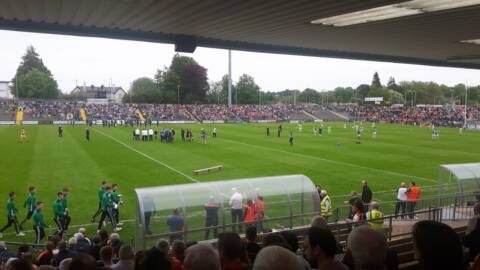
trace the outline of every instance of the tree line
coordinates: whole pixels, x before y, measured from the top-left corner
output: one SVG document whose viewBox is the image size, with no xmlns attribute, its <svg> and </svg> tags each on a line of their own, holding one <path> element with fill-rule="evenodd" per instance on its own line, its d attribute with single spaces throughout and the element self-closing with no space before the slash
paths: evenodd
<svg viewBox="0 0 480 270">
<path fill-rule="evenodd" d="M 242 74 L 236 81 L 232 82 L 232 104 L 257 104 L 290 103 L 301 102 L 322 104 L 339 103 L 352 103 L 363 104 L 366 97 L 383 97 L 384 104 L 445 104 L 449 103 L 464 104 L 465 100 L 465 84 L 450 86 L 433 82 L 413 81 L 402 81 L 398 83 L 391 76 L 386 84 L 382 84 L 379 74 L 375 72 L 370 84 L 361 84 L 356 87 L 338 87 L 332 90 L 325 90 L 321 91 L 309 88 L 303 90 L 293 89 L 287 89 L 279 91 L 263 91 L 250 74 Z M 202 66 L 192 57 L 175 54 L 172 59 L 170 65 L 157 70 L 153 78 L 145 77 L 138 78 L 132 82 L 123 101 L 129 103 L 137 103 L 192 104 L 197 103 L 228 104 L 228 75 L 224 75 L 219 81 L 208 82 L 207 68 Z M 39 98 L 44 99 L 67 98 L 78 99 L 78 96 L 62 94 L 51 72 L 45 65 L 33 46 L 28 46 L 18 68 L 11 88 L 12 95 L 22 98 Z M 480 104 L 480 86 L 468 86 L 468 104 L 476 105 Z"/>
</svg>

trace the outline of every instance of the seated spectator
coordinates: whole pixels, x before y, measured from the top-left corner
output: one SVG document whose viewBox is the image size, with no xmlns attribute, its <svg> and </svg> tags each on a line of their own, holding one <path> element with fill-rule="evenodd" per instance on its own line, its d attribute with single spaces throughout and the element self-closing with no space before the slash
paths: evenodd
<svg viewBox="0 0 480 270">
<path fill-rule="evenodd" d="M 92 243 L 91 240 L 87 237 L 86 230 L 85 228 L 81 227 L 80 229 L 79 227 L 78 233 L 79 233 L 83 234 L 84 238 L 89 244 L 91 247 Z"/>
<path fill-rule="evenodd" d="M 109 237 L 108 232 L 104 229 L 102 229 L 98 231 L 97 235 L 100 237 L 101 241 L 101 246 L 104 246 L 108 244 Z"/>
<path fill-rule="evenodd" d="M 440 222 L 424 220 L 416 223 L 413 228 L 413 235 L 417 256 L 419 261 L 425 270 L 439 270 L 448 269 L 465 270 L 467 269 L 463 254 L 462 246 L 456 233 L 452 228 L 445 224 Z"/>
<path fill-rule="evenodd" d="M 6 262 L 9 258 L 15 257 L 15 254 L 11 252 L 7 249 L 6 243 L 4 241 L 0 241 L 0 265 L 2 262 Z"/>
<path fill-rule="evenodd" d="M 36 269 L 41 270 L 56 270 L 56 268 L 50 265 L 41 265 Z"/>
<path fill-rule="evenodd" d="M 316 217 L 312 218 L 311 227 L 323 228 L 328 229 L 328 224 L 325 219 L 321 216 L 314 216 Z"/>
<path fill-rule="evenodd" d="M 145 252 L 145 253 L 142 259 L 139 261 L 138 268 L 135 268 L 135 270 L 170 270 L 172 269 L 171 262 L 167 255 L 157 248 L 152 248 Z"/>
<path fill-rule="evenodd" d="M 285 248 L 289 250 L 293 249 L 292 248 L 288 243 L 286 239 L 279 233 L 272 233 L 265 235 L 263 239 L 263 247 L 265 247 L 273 245 L 279 246 Z"/>
<path fill-rule="evenodd" d="M 173 270 L 182 270 L 182 265 L 184 260 L 185 252 L 185 246 L 184 242 L 179 240 L 175 240 L 172 245 L 172 266 Z"/>
<path fill-rule="evenodd" d="M 257 243 L 257 230 L 255 226 L 250 226 L 246 228 L 245 246 L 247 254 L 247 256 L 252 264 L 255 260 L 256 255 L 257 255 L 261 248 L 260 247 Z"/>
<path fill-rule="evenodd" d="M 112 266 L 112 270 L 134 270 L 134 255 L 133 248 L 129 245 L 122 245 L 119 251 L 119 260 L 116 264 Z"/>
<path fill-rule="evenodd" d="M 298 238 L 293 232 L 289 230 L 285 230 L 285 231 L 280 232 L 280 235 L 284 237 L 285 241 L 286 240 L 290 247 L 290 249 L 293 253 L 297 254 L 297 252 L 299 248 Z"/>
<path fill-rule="evenodd" d="M 12 258 L 10 259 L 9 259 L 5 265 L 5 270 L 32 270 L 34 269 L 31 263 L 26 260 L 22 259 Z"/>
<path fill-rule="evenodd" d="M 469 249 L 469 254 L 468 258 L 470 262 L 474 261 L 476 256 L 480 255 L 480 203 L 476 203 L 474 207 L 474 216 L 469 220 L 467 228 L 463 242 L 464 246 Z"/>
<path fill-rule="evenodd" d="M 143 260 L 145 256 L 146 252 L 145 250 L 140 250 L 135 253 L 134 260 L 134 269 L 136 270 L 140 269 L 140 264 Z"/>
<path fill-rule="evenodd" d="M 205 244 L 196 244 L 191 246 L 186 250 L 184 262 L 183 267 L 184 270 L 220 270 L 221 268 L 220 263 L 220 259 L 218 253 L 214 248 L 209 245 Z"/>
<path fill-rule="evenodd" d="M 284 248 L 277 246 L 269 246 L 264 248 L 258 253 L 257 257 L 253 266 L 253 270 L 273 270 L 271 269 L 280 270 L 305 270 L 305 265 L 301 258 L 297 256 L 290 251 Z"/>
<path fill-rule="evenodd" d="M 100 249 L 100 263 L 99 263 L 101 266 L 109 268 L 110 267 L 113 265 L 112 259 L 113 257 L 113 251 L 112 247 L 108 246 L 105 246 Z"/>
<path fill-rule="evenodd" d="M 73 237 L 69 239 L 67 245 L 67 249 L 68 249 L 73 252 L 75 252 L 76 248 L 76 246 L 77 242 L 75 237 Z"/>
<path fill-rule="evenodd" d="M 170 249 L 170 245 L 168 241 L 164 239 L 160 239 L 157 241 L 156 248 L 158 249 L 164 253 L 165 254 L 169 254 Z"/>
<path fill-rule="evenodd" d="M 59 265 L 58 269 L 61 270 L 69 270 L 72 259 L 73 258 L 67 258 L 63 260 L 62 260 Z"/>
<path fill-rule="evenodd" d="M 109 241 L 109 245 L 112 247 L 113 251 L 113 255 L 114 257 L 118 257 L 118 253 L 120 248 L 124 243 L 120 240 L 120 237 L 118 233 L 112 233 L 110 236 Z"/>
<path fill-rule="evenodd" d="M 386 267 L 387 244 L 385 236 L 377 230 L 375 230 L 366 225 L 358 226 L 352 231 L 348 237 L 348 249 L 344 259 L 344 264 L 346 261 L 345 259 L 351 257 L 353 261 L 351 267 L 357 270 L 380 270 Z"/>
<path fill-rule="evenodd" d="M 74 234 L 74 238 L 76 239 L 76 243 L 75 250 L 77 252 L 83 252 L 87 253 L 90 251 L 91 247 L 90 241 L 87 239 L 86 239 L 84 234 L 79 232 Z"/>
<path fill-rule="evenodd" d="M 320 270 L 348 270 L 348 267 L 335 259 L 335 256 L 337 248 L 337 243 L 336 239 L 331 231 L 325 228 L 311 227 L 308 232 L 307 236 L 304 243 L 304 248 L 305 256 L 310 263 L 311 267 Z"/>
<path fill-rule="evenodd" d="M 224 232 L 219 234 L 218 241 L 217 245 L 218 245 L 219 254 L 222 267 L 223 270 L 241 270 L 248 269 L 248 259 L 245 252 L 243 248 L 242 242 L 239 235 L 233 232 Z"/>
<path fill-rule="evenodd" d="M 52 265 L 58 267 L 61 262 L 65 259 L 69 258 L 73 258 L 75 254 L 71 250 L 67 249 L 67 243 L 63 241 L 60 241 L 57 246 L 58 250 L 58 254 L 55 255 L 52 260 Z"/>
<path fill-rule="evenodd" d="M 93 236 L 92 243 L 93 243 L 89 253 L 96 261 L 100 260 L 100 250 L 102 246 L 101 243 L 101 239 L 99 236 L 95 236 L 94 238 Z"/>
<path fill-rule="evenodd" d="M 73 258 L 70 264 L 69 270 L 87 270 L 96 269 L 96 260 L 92 256 L 85 253 L 77 253 Z"/>
<path fill-rule="evenodd" d="M 52 259 L 54 255 L 53 256 L 53 251 L 55 247 L 53 243 L 54 242 L 48 241 L 45 245 L 44 249 L 41 251 L 37 257 L 38 265 L 50 265 Z"/>
</svg>

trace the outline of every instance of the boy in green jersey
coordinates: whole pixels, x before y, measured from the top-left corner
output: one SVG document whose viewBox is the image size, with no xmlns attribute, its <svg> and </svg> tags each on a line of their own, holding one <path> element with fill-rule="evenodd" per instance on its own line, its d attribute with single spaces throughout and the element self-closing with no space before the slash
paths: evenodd
<svg viewBox="0 0 480 270">
<path fill-rule="evenodd" d="M 63 220 L 64 222 L 64 214 L 65 210 L 64 210 L 62 201 L 64 197 L 63 196 L 63 192 L 58 192 L 57 194 L 57 198 L 54 202 L 53 207 L 54 217 L 54 221 L 58 227 L 58 229 L 57 234 L 61 237 L 63 237 L 64 229 Z"/>
<path fill-rule="evenodd" d="M 31 218 L 35 210 L 36 206 L 36 197 L 35 197 L 37 189 L 33 186 L 30 187 L 29 188 L 29 193 L 25 202 L 24 203 L 23 207 L 26 208 L 27 208 L 27 214 L 24 220 L 20 223 L 20 227 L 22 228 L 25 223 Z"/>
<path fill-rule="evenodd" d="M 103 196 L 105 192 L 105 189 L 107 185 L 107 181 L 102 181 L 98 191 L 98 197 L 99 201 L 98 208 L 94 215 L 93 215 L 91 219 L 91 223 L 95 223 L 95 220 L 97 216 L 101 213 L 101 205 Z"/>
<path fill-rule="evenodd" d="M 15 206 L 14 201 L 16 197 L 16 193 L 14 192 L 10 192 L 9 195 L 9 200 L 8 198 L 6 209 L 7 207 L 7 217 L 8 223 L 1 229 L 0 230 L 0 238 L 3 237 L 3 232 L 12 225 L 14 225 L 16 230 L 17 236 L 25 236 L 25 235 L 21 230 L 20 226 L 17 219 L 17 215 L 18 210 Z"/>
<path fill-rule="evenodd" d="M 33 227 L 36 237 L 35 244 L 40 244 L 41 240 L 45 237 L 45 228 L 49 228 L 49 226 L 45 223 L 43 219 L 43 215 L 41 211 L 44 207 L 44 203 L 39 201 L 36 205 L 36 209 L 33 214 L 33 219 L 34 223 Z"/>
<path fill-rule="evenodd" d="M 71 218 L 69 214 L 67 201 L 67 197 L 69 192 L 69 188 L 65 187 L 64 186 L 62 193 L 63 193 L 63 197 L 62 204 L 64 211 L 64 219 L 63 221 L 64 231 L 68 231 L 68 227 L 71 221 Z"/>
<path fill-rule="evenodd" d="M 113 202 L 111 198 L 111 194 L 112 190 L 108 185 L 105 189 L 105 193 L 103 195 L 101 203 L 101 215 L 100 220 L 98 226 L 98 230 L 100 230 L 101 229 L 106 217 L 109 219 L 115 231 L 119 231 L 122 229 L 118 227 L 117 228 L 115 220 L 112 214 Z"/>
</svg>

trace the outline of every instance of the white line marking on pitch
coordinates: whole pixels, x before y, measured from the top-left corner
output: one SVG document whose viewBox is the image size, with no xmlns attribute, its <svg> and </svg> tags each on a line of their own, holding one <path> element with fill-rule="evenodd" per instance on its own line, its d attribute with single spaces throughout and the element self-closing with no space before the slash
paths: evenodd
<svg viewBox="0 0 480 270">
<path fill-rule="evenodd" d="M 130 146 L 110 135 L 99 130 L 93 129 L 92 130 L 101 134 L 104 136 L 109 138 L 129 149 L 143 156 L 148 159 L 161 165 L 179 174 L 196 183 L 200 183 L 201 182 L 192 177 L 172 167 L 167 164 L 152 157 Z"/>
<path fill-rule="evenodd" d="M 438 181 L 432 179 L 414 176 L 395 172 L 379 169 L 368 167 L 350 163 L 339 161 L 332 160 L 314 156 L 307 155 L 299 153 L 293 152 L 277 149 L 261 146 L 253 144 L 249 144 L 241 142 L 225 139 L 218 138 L 220 139 L 218 140 L 222 140 L 239 144 L 258 148 L 283 153 L 295 155 L 302 157 L 319 160 L 336 164 L 344 165 L 348 166 L 371 170 L 388 174 L 401 176 L 404 177 L 408 177 L 420 179 L 432 182 L 437 183 Z"/>
</svg>

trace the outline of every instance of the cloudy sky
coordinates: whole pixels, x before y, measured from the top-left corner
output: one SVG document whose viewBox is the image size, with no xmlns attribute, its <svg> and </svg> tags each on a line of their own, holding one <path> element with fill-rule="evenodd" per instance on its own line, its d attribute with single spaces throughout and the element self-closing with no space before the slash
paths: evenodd
<svg viewBox="0 0 480 270">
<path fill-rule="evenodd" d="M 46 65 L 52 72 L 62 91 L 68 94 L 78 84 L 108 85 L 112 83 L 127 90 L 134 79 L 145 76 L 152 77 L 157 69 L 169 64 L 174 53 L 174 45 L 106 39 L 6 31 L 0 31 L 0 81 L 12 79 L 28 44 L 34 46 Z M 471 85 L 480 85 L 480 71 L 466 69 L 444 68 L 412 65 L 313 57 L 294 56 L 232 51 L 232 75 L 235 82 L 243 72 L 252 75 L 263 91 L 278 91 L 286 89 L 298 89 L 313 88 L 319 90 L 329 90 L 339 86 L 356 86 L 362 83 L 370 83 L 373 74 L 376 70 L 385 84 L 390 76 L 395 77 L 396 81 L 410 80 L 433 81 L 449 85 L 464 83 Z M 208 70 L 209 81 L 220 80 L 222 76 L 228 72 L 228 52 L 224 50 L 204 48 L 197 48 L 194 54 L 189 54 Z"/>
</svg>

